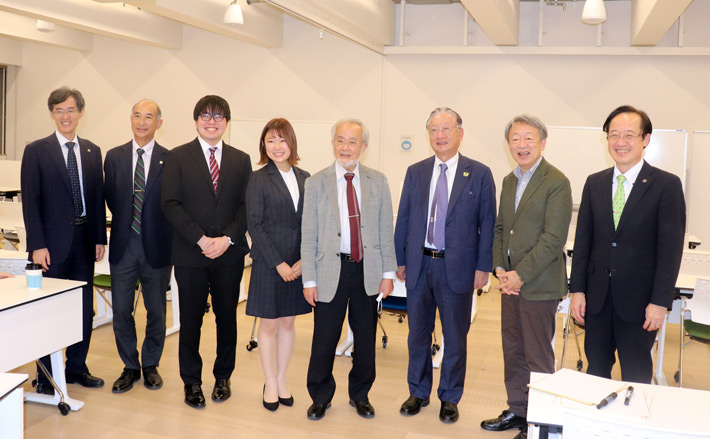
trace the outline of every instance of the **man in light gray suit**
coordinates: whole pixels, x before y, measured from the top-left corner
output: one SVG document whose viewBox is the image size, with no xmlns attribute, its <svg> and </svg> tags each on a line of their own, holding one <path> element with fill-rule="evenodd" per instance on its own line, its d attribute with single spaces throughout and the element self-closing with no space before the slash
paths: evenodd
<svg viewBox="0 0 710 439">
<path fill-rule="evenodd" d="M 307 377 L 307 386 L 313 402 L 306 414 L 311 421 L 321 419 L 330 405 L 336 386 L 332 372 L 335 353 L 346 312 L 354 337 L 353 365 L 349 377 L 349 402 L 363 418 L 373 418 L 374 410 L 367 397 L 375 378 L 375 338 L 377 318 L 377 297 L 380 292 L 384 298 L 392 292 L 396 266 L 393 236 L 393 218 L 390 192 L 387 180 L 384 174 L 359 164 L 359 158 L 368 145 L 369 133 L 364 124 L 356 119 L 342 119 L 332 127 L 332 141 L 336 162 L 306 180 L 303 211 L 301 252 L 304 296 L 315 309 L 312 348 Z"/>
</svg>

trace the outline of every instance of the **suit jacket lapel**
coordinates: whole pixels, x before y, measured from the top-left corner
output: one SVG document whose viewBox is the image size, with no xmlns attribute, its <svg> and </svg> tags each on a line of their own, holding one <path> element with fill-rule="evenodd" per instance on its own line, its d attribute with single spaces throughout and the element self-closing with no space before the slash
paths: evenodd
<svg viewBox="0 0 710 439">
<path fill-rule="evenodd" d="M 211 177 L 208 165 L 200 143 L 197 137 L 190 145 L 190 152 L 193 157 L 193 159 L 202 173 L 206 183 L 207 183 L 210 193 L 214 195 L 214 191 Z M 222 159 L 222 164 L 226 162 L 224 152 L 223 150 Z M 222 177 L 222 173 L 220 171 L 220 178 Z M 219 183 L 218 185 L 218 192 L 219 190 Z"/>
<path fill-rule="evenodd" d="M 647 163 L 645 161 L 636 179 L 630 194 L 624 206 L 616 231 L 617 235 L 622 228 L 626 219 L 632 214 L 633 210 L 643 196 L 653 180 L 653 174 L 651 166 Z"/>
<path fill-rule="evenodd" d="M 371 192 L 373 190 L 373 186 L 371 180 L 371 175 L 368 169 L 364 168 L 361 164 L 360 169 L 360 184 L 361 194 L 360 207 L 361 223 L 362 221 L 362 212 L 367 209 L 367 203 L 372 195 Z"/>
<path fill-rule="evenodd" d="M 232 165 L 232 161 L 233 157 L 231 147 L 223 142 L 222 147 L 221 162 L 219 165 L 219 176 L 216 196 L 218 199 L 221 195 L 226 182 L 230 175 L 230 170 Z M 211 182 L 211 174 L 210 176 L 210 184 Z"/>
<path fill-rule="evenodd" d="M 328 170 L 325 176 L 325 189 L 328 202 L 331 209 L 331 213 L 336 220 L 337 227 L 339 232 L 341 232 L 340 223 L 340 216 L 338 198 L 337 184 L 335 168 L 335 164 L 333 164 Z"/>
<path fill-rule="evenodd" d="M 471 171 L 469 164 L 463 161 L 461 156 L 459 156 L 459 161 L 454 179 L 453 185 L 449 199 L 448 207 L 447 212 L 447 219 L 454 206 L 458 200 L 464 187 L 466 184 Z"/>
<path fill-rule="evenodd" d="M 165 159 L 165 151 L 157 149 L 158 145 L 156 142 L 151 155 L 151 159 L 149 164 L 148 177 L 146 184 L 146 194 L 150 191 L 153 184 L 160 177 Z M 131 157 L 131 167 L 132 165 L 132 155 Z"/>
<path fill-rule="evenodd" d="M 435 160 L 434 155 L 430 159 L 428 159 L 422 163 L 422 168 L 420 174 L 420 182 L 422 213 L 422 219 L 426 225 L 428 224 L 429 212 L 428 213 L 429 197 L 432 176 L 433 174 L 433 167 Z"/>
<path fill-rule="evenodd" d="M 297 213 L 298 217 L 302 216 L 304 199 L 305 185 L 306 175 L 301 169 L 294 167 L 294 171 L 296 175 L 297 182 L 299 193 L 299 199 Z"/>
<path fill-rule="evenodd" d="M 613 173 L 614 167 L 608 169 L 602 174 L 601 183 L 597 188 L 599 192 L 598 196 L 599 196 L 602 202 L 601 206 L 606 206 L 603 210 L 604 219 L 603 220 L 612 232 L 611 234 L 614 235 L 613 209 L 612 188 Z"/>
<path fill-rule="evenodd" d="M 71 194 L 71 185 L 69 179 L 67 167 L 61 148 L 61 146 L 56 138 L 56 134 L 53 134 L 46 139 L 47 143 L 47 151 L 57 169 L 58 173 L 61 177 L 69 194 Z"/>
<path fill-rule="evenodd" d="M 289 206 L 293 207 L 293 200 L 284 179 L 281 175 L 279 170 L 273 161 L 269 161 L 266 166 L 267 166 L 267 172 L 272 182 L 277 188 Z M 295 209 L 291 210 L 295 213 Z M 295 175 L 295 169 L 294 172 Z M 299 201 L 300 204 L 300 198 Z"/>
<path fill-rule="evenodd" d="M 547 173 L 548 169 L 544 157 L 533 175 L 524 191 L 514 216 L 513 222 L 515 222 L 520 214 L 524 210 L 524 206 L 540 187 Z M 516 185 L 517 183 L 517 176 L 516 178 Z M 513 196 L 515 199 L 515 192 Z"/>
<path fill-rule="evenodd" d="M 86 199 L 89 198 L 86 194 L 94 189 L 88 183 L 92 181 L 92 177 L 90 174 L 93 168 L 87 165 L 91 159 L 89 155 L 91 151 L 91 147 L 88 147 L 83 144 L 80 138 L 78 138 L 79 142 L 79 149 L 81 156 L 81 170 L 82 180 L 84 192 L 84 204 L 86 204 Z M 85 205 L 84 207 L 85 211 L 87 210 Z"/>
</svg>

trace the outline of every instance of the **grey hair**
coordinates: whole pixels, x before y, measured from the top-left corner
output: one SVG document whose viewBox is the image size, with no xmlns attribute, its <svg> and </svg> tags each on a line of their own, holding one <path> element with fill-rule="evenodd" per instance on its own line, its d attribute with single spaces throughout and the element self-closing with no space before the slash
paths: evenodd
<svg viewBox="0 0 710 439">
<path fill-rule="evenodd" d="M 144 102 L 149 102 L 155 105 L 157 110 L 156 113 L 156 120 L 160 120 L 162 116 L 162 113 L 160 108 L 158 104 L 154 101 L 150 99 L 143 99 L 135 103 L 131 110 L 132 115 L 135 111 L 135 107 L 140 104 Z"/>
<path fill-rule="evenodd" d="M 365 124 L 359 119 L 353 118 L 343 118 L 338 121 L 332 126 L 331 131 L 331 140 L 334 141 L 336 132 L 338 127 L 344 124 L 349 123 L 356 124 L 361 128 L 362 132 L 362 144 L 369 144 L 369 130 Z"/>
<path fill-rule="evenodd" d="M 508 122 L 505 128 L 505 132 L 504 136 L 507 142 L 509 139 L 509 133 L 514 124 L 519 123 L 524 123 L 534 127 L 538 129 L 540 136 L 540 140 L 543 141 L 547 139 L 548 133 L 547 128 L 541 120 L 534 116 L 527 114 L 523 114 L 514 117 Z"/>
<path fill-rule="evenodd" d="M 432 111 L 428 118 L 426 122 L 426 127 L 428 131 L 429 125 L 432 118 L 437 115 L 442 113 L 446 113 L 452 115 L 456 120 L 457 128 L 462 128 L 462 118 L 457 112 L 452 109 L 448 107 L 438 107 Z"/>
</svg>

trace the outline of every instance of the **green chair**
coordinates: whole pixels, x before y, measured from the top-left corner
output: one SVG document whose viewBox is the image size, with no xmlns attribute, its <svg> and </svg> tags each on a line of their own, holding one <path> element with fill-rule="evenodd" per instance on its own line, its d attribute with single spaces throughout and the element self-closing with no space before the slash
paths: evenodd
<svg viewBox="0 0 710 439">
<path fill-rule="evenodd" d="M 682 298 L 681 315 L 681 327 L 680 336 L 681 338 L 678 370 L 675 377 L 681 388 L 682 386 L 683 356 L 685 346 L 694 341 L 698 341 L 706 344 L 710 344 L 710 279 L 697 278 L 696 285 L 692 297 L 688 299 Z M 689 318 L 685 319 L 686 313 L 689 313 Z M 686 334 L 689 339 L 686 343 Z"/>
</svg>

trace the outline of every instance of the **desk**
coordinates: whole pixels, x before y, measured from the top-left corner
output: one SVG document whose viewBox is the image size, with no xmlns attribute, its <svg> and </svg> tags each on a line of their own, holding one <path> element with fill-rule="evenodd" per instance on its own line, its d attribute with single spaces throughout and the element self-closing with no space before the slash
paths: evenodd
<svg viewBox="0 0 710 439">
<path fill-rule="evenodd" d="M 6 439 L 19 439 L 23 437 L 24 418 L 23 407 L 23 388 L 20 386 L 28 379 L 28 375 L 24 374 L 18 374 L 0 373 L 0 426 L 2 426 L 2 437 Z"/>
<path fill-rule="evenodd" d="M 43 278 L 42 288 L 38 290 L 27 290 L 25 275 L 0 281 L 0 334 L 4 334 L 0 339 L 0 372 L 5 372 L 50 354 L 54 380 L 65 396 L 65 402 L 75 411 L 81 409 L 85 403 L 68 397 L 64 370 L 63 348 L 82 340 L 82 287 L 85 282 L 48 278 Z M 49 395 L 31 393 L 25 396 L 27 401 L 56 405 L 60 402 L 59 394 Z"/>
<path fill-rule="evenodd" d="M 697 435 L 701 437 L 710 437 L 707 421 L 707 408 L 710 404 L 710 392 L 699 390 L 642 384 L 633 384 L 635 389 L 634 398 L 644 395 L 654 398 L 650 408 L 650 417 L 646 419 L 633 417 L 624 418 L 623 424 L 642 429 L 654 429 L 665 431 L 664 436 L 670 438 L 683 434 L 688 435 Z M 527 419 L 529 423 L 528 432 L 528 438 L 548 437 L 548 433 L 562 432 L 565 412 L 572 409 L 573 404 L 562 406 L 562 398 L 531 388 L 529 392 Z M 609 414 L 592 407 L 587 409 L 586 414 L 601 419 L 608 418 Z M 535 383 L 545 378 L 548 374 L 532 372 L 530 383 Z M 624 403 L 618 397 L 612 404 Z M 619 382 L 619 388 L 623 383 Z"/>
</svg>

